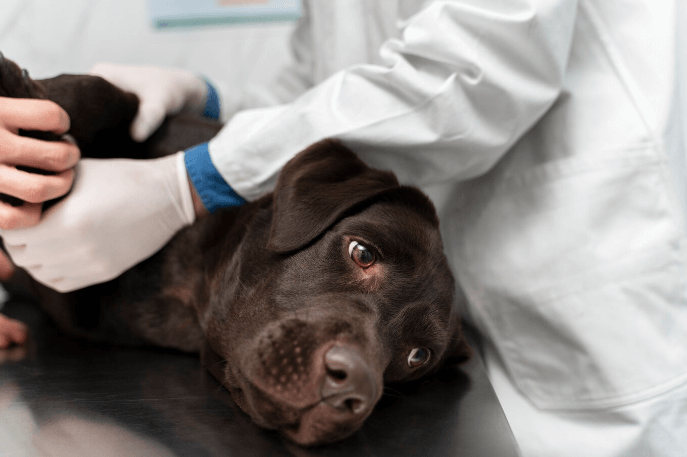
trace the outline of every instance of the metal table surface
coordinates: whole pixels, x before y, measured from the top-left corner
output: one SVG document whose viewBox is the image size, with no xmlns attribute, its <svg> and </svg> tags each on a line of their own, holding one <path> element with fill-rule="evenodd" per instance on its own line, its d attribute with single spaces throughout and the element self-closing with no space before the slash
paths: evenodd
<svg viewBox="0 0 687 457">
<path fill-rule="evenodd" d="M 334 445 L 304 449 L 286 442 L 277 433 L 260 430 L 233 403 L 228 392 L 203 370 L 197 357 L 157 349 L 117 347 L 72 339 L 60 333 L 41 311 L 28 303 L 10 301 L 1 312 L 29 324 L 31 337 L 27 346 L 0 350 L 0 457 L 51 456 L 298 456 L 409 456 L 514 457 L 519 455 L 511 431 L 485 373 L 479 354 L 459 368 L 446 369 L 436 376 L 409 387 L 388 389 L 363 428 L 350 438 Z"/>
</svg>

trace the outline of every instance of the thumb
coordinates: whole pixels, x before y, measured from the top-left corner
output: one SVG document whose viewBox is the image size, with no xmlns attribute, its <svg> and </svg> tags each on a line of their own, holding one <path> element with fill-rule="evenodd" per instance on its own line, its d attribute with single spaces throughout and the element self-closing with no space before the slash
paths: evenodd
<svg viewBox="0 0 687 457">
<path fill-rule="evenodd" d="M 136 116 L 131 127 L 131 135 L 134 140 L 138 142 L 142 142 L 146 140 L 158 129 L 165 119 L 166 114 L 164 109 L 158 104 L 142 101 Z"/>
</svg>

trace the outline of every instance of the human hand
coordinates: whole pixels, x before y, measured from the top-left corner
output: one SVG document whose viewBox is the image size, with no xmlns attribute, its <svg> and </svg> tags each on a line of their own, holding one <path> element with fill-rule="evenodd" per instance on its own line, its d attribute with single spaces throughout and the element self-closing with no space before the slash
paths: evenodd
<svg viewBox="0 0 687 457">
<path fill-rule="evenodd" d="M 0 251 L 0 282 L 9 281 L 13 275 L 15 270 L 14 266 L 8 256 L 4 252 Z"/>
<path fill-rule="evenodd" d="M 57 198 L 66 194 L 72 186 L 74 175 L 73 168 L 81 157 L 78 147 L 69 141 L 51 142 L 39 140 L 18 135 L 19 129 L 48 131 L 58 134 L 63 134 L 69 130 L 70 121 L 66 112 L 52 101 L 0 97 L 0 193 L 15 197 L 26 202 L 20 206 L 14 206 L 0 200 L 0 229 L 14 229 L 27 227 L 37 224 L 40 218 L 43 202 Z M 56 173 L 52 175 L 42 175 L 21 170 L 17 168 L 22 166 L 40 169 Z"/>
<path fill-rule="evenodd" d="M 182 153 L 160 159 L 145 160 L 111 159 L 104 160 L 84 159 L 79 162 L 73 188 L 69 196 L 46 210 L 40 224 L 34 227 L 2 232 L 7 250 L 16 264 L 23 267 L 38 281 L 61 292 L 67 292 L 112 279 L 157 251 L 182 227 L 193 222 L 195 218 L 192 198 Z"/>
<path fill-rule="evenodd" d="M 132 124 L 131 133 L 133 139 L 140 142 L 145 141 L 162 123 L 167 115 L 178 113 L 183 110 L 202 113 L 207 95 L 207 86 L 205 82 L 190 72 L 184 70 L 163 68 L 150 66 L 132 66 L 107 63 L 98 63 L 90 70 L 91 74 L 100 76 L 121 89 L 136 94 L 140 100 L 139 110 Z"/>
<path fill-rule="evenodd" d="M 12 343 L 19 344 L 23 344 L 26 340 L 28 336 L 28 329 L 26 325 L 16 320 L 0 314 L 0 349 L 7 349 Z"/>
</svg>

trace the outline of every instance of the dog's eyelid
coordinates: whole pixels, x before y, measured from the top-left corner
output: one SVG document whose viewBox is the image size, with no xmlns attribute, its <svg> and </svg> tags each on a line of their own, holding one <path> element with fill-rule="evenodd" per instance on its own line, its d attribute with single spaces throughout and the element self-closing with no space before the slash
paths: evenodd
<svg viewBox="0 0 687 457">
<path fill-rule="evenodd" d="M 359 236 L 351 235 L 346 237 L 347 241 L 349 256 L 352 252 L 354 247 L 355 247 L 354 243 L 361 245 L 367 249 L 371 250 L 374 253 L 378 260 L 383 260 L 384 256 L 382 251 L 378 245 L 363 238 Z"/>
<path fill-rule="evenodd" d="M 348 253 L 350 257 L 353 253 L 353 251 L 358 244 L 360 244 L 356 241 L 351 241 L 349 244 L 348 249 Z"/>
<path fill-rule="evenodd" d="M 411 350 L 408 356 L 407 361 L 409 368 L 418 368 L 427 365 L 432 358 L 432 352 L 429 348 L 423 347 L 416 347 Z"/>
</svg>

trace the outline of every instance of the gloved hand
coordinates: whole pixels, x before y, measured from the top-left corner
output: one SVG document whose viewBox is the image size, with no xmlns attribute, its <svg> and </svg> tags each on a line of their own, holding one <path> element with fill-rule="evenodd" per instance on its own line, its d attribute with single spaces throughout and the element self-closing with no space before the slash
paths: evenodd
<svg viewBox="0 0 687 457">
<path fill-rule="evenodd" d="M 110 159 L 106 160 L 84 159 L 79 162 L 72 192 L 64 199 L 46 211 L 40 223 L 36 227 L 1 231 L 8 252 L 16 264 L 24 267 L 38 281 L 61 292 L 70 291 L 112 279 L 157 251 L 180 229 L 195 220 L 192 196 L 181 151 L 175 155 L 153 160 Z"/>
<path fill-rule="evenodd" d="M 138 96 L 141 102 L 139 109 L 131 128 L 131 134 L 133 139 L 140 142 L 145 141 L 162 123 L 166 115 L 175 114 L 185 110 L 202 114 L 207 96 L 207 86 L 205 82 L 190 72 L 183 70 L 162 68 L 150 66 L 132 66 L 107 63 L 98 63 L 90 70 L 91 74 L 100 76 L 121 89 L 132 92 Z"/>
</svg>

